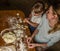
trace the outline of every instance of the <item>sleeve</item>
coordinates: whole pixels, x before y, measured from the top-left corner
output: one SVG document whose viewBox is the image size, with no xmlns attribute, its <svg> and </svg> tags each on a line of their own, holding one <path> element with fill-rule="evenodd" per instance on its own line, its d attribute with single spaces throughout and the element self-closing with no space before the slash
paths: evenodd
<svg viewBox="0 0 60 51">
<path fill-rule="evenodd" d="M 48 48 L 49 47 L 53 45 L 60 40 L 60 31 L 56 33 L 55 36 L 53 36 L 47 44 Z"/>
<path fill-rule="evenodd" d="M 37 30 L 39 30 L 41 26 L 40 23 L 37 28 Z"/>
</svg>

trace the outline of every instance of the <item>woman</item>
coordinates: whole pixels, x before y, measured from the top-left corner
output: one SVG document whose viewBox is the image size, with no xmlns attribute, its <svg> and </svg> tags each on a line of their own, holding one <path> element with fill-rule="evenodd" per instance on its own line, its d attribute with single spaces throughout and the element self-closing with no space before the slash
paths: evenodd
<svg viewBox="0 0 60 51">
<path fill-rule="evenodd" d="M 46 49 L 46 48 L 51 46 L 60 40 L 60 8 L 53 8 L 53 6 L 50 6 L 48 10 L 46 16 L 48 17 L 43 17 L 42 21 L 43 23 L 43 25 L 41 27 L 40 24 L 34 32 L 32 36 L 27 39 L 29 49 L 30 48 L 32 48 L 37 47 L 37 51 L 44 51 L 41 49 Z M 30 43 L 33 38 L 34 37 L 35 42 L 38 42 L 36 43 Z"/>
</svg>

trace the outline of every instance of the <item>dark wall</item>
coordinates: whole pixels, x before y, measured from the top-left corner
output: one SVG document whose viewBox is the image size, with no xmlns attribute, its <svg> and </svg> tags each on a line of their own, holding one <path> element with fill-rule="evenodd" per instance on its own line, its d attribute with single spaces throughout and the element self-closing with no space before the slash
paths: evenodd
<svg viewBox="0 0 60 51">
<path fill-rule="evenodd" d="M 10 9 L 16 9 L 23 10 L 23 12 L 24 12 L 26 16 L 28 16 L 30 12 L 30 8 L 31 9 L 34 2 L 39 1 L 37 0 L 0 0 L 0 10 L 4 9 L 3 10 L 7 9 L 5 10 Z"/>
<path fill-rule="evenodd" d="M 36 0 L 1 0 L 0 3 L 0 10 L 3 10 L 1 9 L 5 10 L 6 8 L 6 10 L 11 9 L 15 9 L 22 10 L 25 14 L 27 17 L 28 13 L 29 15 L 30 9 L 32 5 L 35 1 Z"/>
<path fill-rule="evenodd" d="M 7 9 L 5 10 L 10 9 L 16 9 L 21 10 L 26 14 L 24 15 L 28 16 L 30 12 L 30 8 L 31 9 L 33 4 L 35 3 L 33 2 L 39 1 L 41 0 L 0 0 L 0 10 L 4 9 L 3 10 Z M 43 0 L 43 2 L 47 2 L 47 1 L 51 2 L 51 0 Z M 58 1 L 56 0 L 52 0 L 54 4 L 54 1 Z M 59 1 L 60 1 L 60 0 L 57 0 Z"/>
</svg>

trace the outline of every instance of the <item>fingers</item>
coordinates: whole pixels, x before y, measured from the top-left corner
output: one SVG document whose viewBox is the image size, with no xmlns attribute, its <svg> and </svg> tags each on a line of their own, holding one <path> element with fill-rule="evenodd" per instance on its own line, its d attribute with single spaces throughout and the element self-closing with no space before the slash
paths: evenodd
<svg viewBox="0 0 60 51">
<path fill-rule="evenodd" d="M 25 23 L 29 22 L 27 21 L 29 20 L 25 18 L 23 21 Z"/>
<path fill-rule="evenodd" d="M 28 48 L 33 48 L 32 44 L 28 44 Z"/>
<path fill-rule="evenodd" d="M 33 38 L 29 37 L 27 39 L 28 48 L 34 48 L 36 46 L 34 44 L 30 43 L 32 39 Z"/>
<path fill-rule="evenodd" d="M 28 48 L 34 48 L 35 46 L 35 44 L 28 44 Z"/>
<path fill-rule="evenodd" d="M 32 39 L 31 38 L 30 36 L 28 39 L 27 37 L 27 43 L 30 43 Z"/>
<path fill-rule="evenodd" d="M 30 43 L 30 39 L 27 39 L 27 43 Z"/>
</svg>

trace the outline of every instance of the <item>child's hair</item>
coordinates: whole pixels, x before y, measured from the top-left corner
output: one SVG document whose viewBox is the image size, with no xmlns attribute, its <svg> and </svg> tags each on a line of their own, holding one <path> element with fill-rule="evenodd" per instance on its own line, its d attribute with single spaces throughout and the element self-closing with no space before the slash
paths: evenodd
<svg viewBox="0 0 60 51">
<path fill-rule="evenodd" d="M 48 34 L 49 33 L 51 33 L 52 31 L 52 33 L 57 31 L 60 30 L 60 6 L 56 8 L 52 8 L 55 10 L 53 10 L 54 14 L 57 14 L 58 18 L 58 22 L 56 23 L 53 29 L 49 30 Z"/>
<path fill-rule="evenodd" d="M 33 5 L 32 10 L 34 10 L 34 13 L 38 13 L 37 14 L 42 12 L 42 10 L 43 12 L 45 7 L 43 2 L 42 1 L 38 1 Z"/>
</svg>

